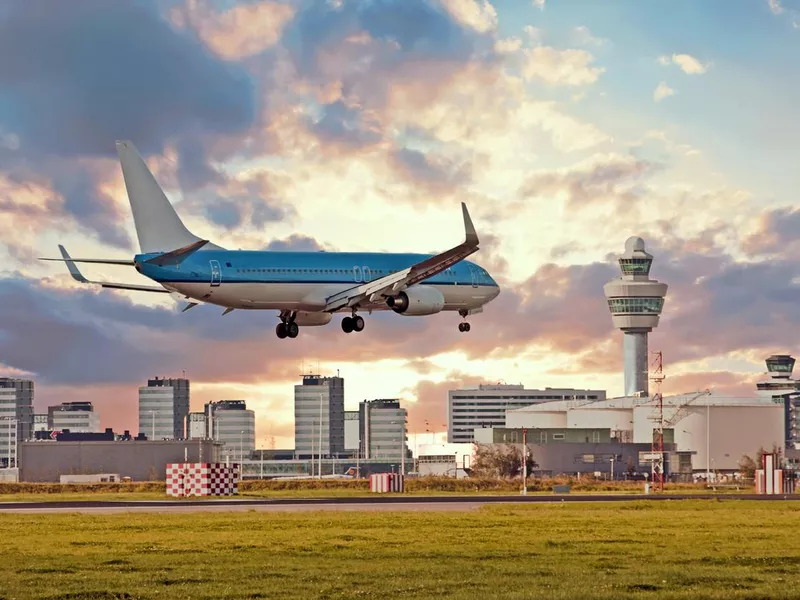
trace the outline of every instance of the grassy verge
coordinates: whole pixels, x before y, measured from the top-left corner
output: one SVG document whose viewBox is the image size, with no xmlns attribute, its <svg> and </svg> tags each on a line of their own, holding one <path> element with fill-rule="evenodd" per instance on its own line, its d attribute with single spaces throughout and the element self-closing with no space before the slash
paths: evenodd
<svg viewBox="0 0 800 600">
<path fill-rule="evenodd" d="M 167 499 L 164 482 L 143 482 L 141 483 L 117 484 L 0 484 L 0 502 L 25 501 L 91 500 L 140 500 Z M 298 498 L 321 497 L 345 497 L 369 495 L 369 480 L 262 480 L 249 480 L 239 483 L 240 497 L 294 497 Z M 407 493 L 411 495 L 426 495 L 473 494 L 477 495 L 518 494 L 521 489 L 521 480 L 459 479 L 426 477 L 407 480 Z M 572 494 L 589 493 L 615 493 L 640 494 L 644 491 L 642 482 L 616 482 L 600 481 L 584 478 L 580 481 L 563 478 L 530 480 L 528 484 L 528 490 L 530 494 L 551 493 L 554 485 L 570 485 Z M 702 484 L 666 484 L 665 493 L 709 493 L 708 489 Z M 732 489 L 725 489 L 716 493 L 737 493 Z M 749 488 L 745 488 L 738 493 L 753 491 Z"/>
<path fill-rule="evenodd" d="M 789 502 L 765 503 L 723 500 L 589 505 L 495 506 L 469 513 L 233 513 L 89 515 L 0 515 L 0 550 L 4 565 L 0 594 L 7 598 L 251 598 L 444 598 L 448 599 L 595 598 L 796 598 L 800 552 L 795 536 L 800 527 L 800 508 Z"/>
</svg>

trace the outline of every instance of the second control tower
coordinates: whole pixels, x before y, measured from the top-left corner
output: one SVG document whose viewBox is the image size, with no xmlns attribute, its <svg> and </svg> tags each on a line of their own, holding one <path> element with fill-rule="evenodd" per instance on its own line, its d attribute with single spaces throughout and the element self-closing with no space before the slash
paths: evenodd
<svg viewBox="0 0 800 600">
<path fill-rule="evenodd" d="M 640 237 L 629 237 L 625 244 L 625 253 L 618 259 L 623 276 L 605 284 L 604 291 L 612 317 L 613 326 L 623 331 L 624 390 L 626 397 L 639 394 L 649 395 L 648 372 L 648 333 L 658 325 L 668 286 L 649 278 L 653 257 L 645 251 L 645 243 Z"/>
</svg>

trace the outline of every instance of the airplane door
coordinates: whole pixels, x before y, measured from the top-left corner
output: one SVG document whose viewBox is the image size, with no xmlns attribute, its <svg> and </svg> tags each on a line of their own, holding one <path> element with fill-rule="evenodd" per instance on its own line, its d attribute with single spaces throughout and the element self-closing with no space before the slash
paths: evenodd
<svg viewBox="0 0 800 600">
<path fill-rule="evenodd" d="M 478 287 L 478 274 L 476 268 L 471 265 L 470 264 L 469 268 L 471 276 L 471 281 L 473 289 Z"/>
<path fill-rule="evenodd" d="M 211 282 L 210 282 L 212 287 L 216 287 L 220 285 L 221 281 L 221 270 L 220 266 L 219 261 L 215 260 L 210 260 Z"/>
</svg>

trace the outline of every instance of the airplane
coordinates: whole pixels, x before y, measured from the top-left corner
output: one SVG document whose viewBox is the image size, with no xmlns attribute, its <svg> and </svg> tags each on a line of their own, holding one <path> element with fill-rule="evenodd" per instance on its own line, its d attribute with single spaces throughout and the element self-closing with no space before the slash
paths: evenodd
<svg viewBox="0 0 800 600">
<path fill-rule="evenodd" d="M 117 141 L 116 146 L 141 252 L 130 260 L 71 257 L 63 246 L 59 245 L 62 258 L 40 259 L 65 262 L 71 276 L 80 283 L 111 289 L 171 294 L 178 302 L 185 303 L 184 312 L 202 303 L 224 307 L 223 316 L 235 310 L 276 310 L 280 321 L 275 328 L 278 339 L 297 338 L 300 327 L 328 325 L 336 313 L 346 313 L 340 326 L 345 333 L 364 331 L 365 322 L 359 312 L 390 310 L 402 316 L 428 316 L 444 311 L 456 311 L 463 319 L 459 324 L 459 332 L 471 331 L 467 316 L 481 313 L 486 305 L 499 295 L 500 287 L 484 268 L 464 259 L 479 250 L 479 240 L 465 203 L 461 203 L 465 230 L 465 242 L 437 255 L 392 253 L 259 251 L 227 250 L 190 232 L 183 223 L 134 145 L 129 141 Z M 156 282 L 158 286 L 140 285 L 88 280 L 79 270 L 76 263 L 132 266 L 141 274 Z"/>
</svg>

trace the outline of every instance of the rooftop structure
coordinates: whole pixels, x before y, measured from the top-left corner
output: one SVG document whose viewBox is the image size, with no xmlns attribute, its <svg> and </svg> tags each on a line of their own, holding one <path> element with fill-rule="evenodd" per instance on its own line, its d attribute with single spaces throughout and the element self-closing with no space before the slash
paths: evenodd
<svg viewBox="0 0 800 600">
<path fill-rule="evenodd" d="M 648 374 L 648 335 L 658 324 L 668 286 L 649 278 L 653 257 L 645 251 L 645 244 L 641 237 L 632 236 L 626 241 L 624 254 L 618 259 L 622 276 L 604 285 L 604 291 L 612 317 L 613 326 L 623 331 L 624 390 L 626 396 L 649 395 Z"/>
<path fill-rule="evenodd" d="M 800 380 L 792 378 L 793 369 L 795 364 L 795 359 L 789 355 L 771 355 L 765 360 L 769 379 L 757 383 L 757 390 L 760 396 L 769 398 L 774 402 L 784 407 L 784 426 L 785 434 L 784 444 L 786 448 L 795 448 L 800 446 L 800 429 L 798 425 L 796 416 L 800 405 Z"/>
</svg>

